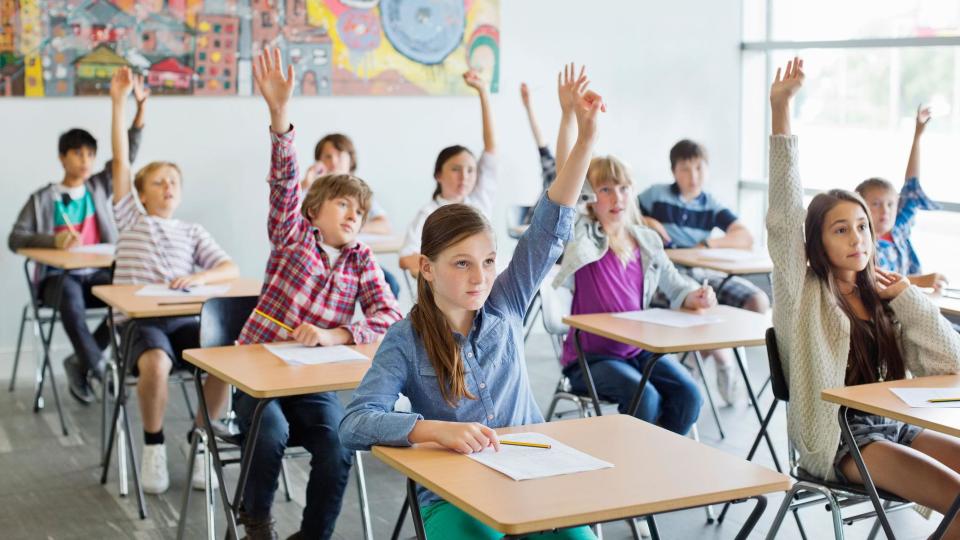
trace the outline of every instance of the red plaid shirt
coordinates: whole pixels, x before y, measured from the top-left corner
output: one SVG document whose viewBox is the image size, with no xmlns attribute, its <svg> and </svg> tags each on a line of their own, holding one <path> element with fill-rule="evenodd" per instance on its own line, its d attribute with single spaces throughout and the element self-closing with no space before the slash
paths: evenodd
<svg viewBox="0 0 960 540">
<path fill-rule="evenodd" d="M 293 143 L 295 134 L 293 128 L 284 135 L 271 134 L 270 209 L 268 219 L 268 234 L 271 244 L 271 252 L 257 309 L 293 328 L 304 322 L 322 328 L 343 328 L 349 331 L 357 344 L 374 342 L 384 334 L 389 326 L 402 318 L 397 301 L 389 290 L 371 249 L 362 243 L 344 247 L 339 258 L 332 263 L 321 245 L 321 232 L 300 214 L 301 192 L 296 152 Z M 244 326 L 238 340 L 242 344 L 271 342 L 292 339 L 283 328 L 253 312 Z M 356 305 L 359 300 L 365 319 L 352 323 Z"/>
</svg>

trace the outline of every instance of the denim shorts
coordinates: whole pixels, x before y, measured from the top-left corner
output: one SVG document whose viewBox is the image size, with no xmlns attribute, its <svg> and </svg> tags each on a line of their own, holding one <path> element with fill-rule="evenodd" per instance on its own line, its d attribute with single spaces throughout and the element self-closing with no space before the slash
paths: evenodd
<svg viewBox="0 0 960 540">
<path fill-rule="evenodd" d="M 922 430 L 922 428 L 880 416 L 874 415 L 851 409 L 848 413 L 849 423 L 854 440 L 858 448 L 862 450 L 865 446 L 877 441 L 887 441 L 898 444 L 910 446 Z M 834 471 L 839 481 L 850 483 L 848 479 L 842 474 L 840 464 L 844 458 L 850 454 L 850 449 L 842 439 L 834 461 Z"/>
</svg>

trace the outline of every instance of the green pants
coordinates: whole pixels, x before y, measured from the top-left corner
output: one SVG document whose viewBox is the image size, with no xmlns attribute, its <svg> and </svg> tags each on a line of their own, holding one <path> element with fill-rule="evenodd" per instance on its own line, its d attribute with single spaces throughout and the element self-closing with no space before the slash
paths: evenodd
<svg viewBox="0 0 960 540">
<path fill-rule="evenodd" d="M 446 501 L 440 501 L 421 508 L 426 535 L 429 540 L 497 540 L 503 538 L 504 534 L 495 530 Z M 524 538 L 532 540 L 597 540 L 595 536 L 589 527 L 585 526 L 576 527 L 526 535 Z"/>
</svg>

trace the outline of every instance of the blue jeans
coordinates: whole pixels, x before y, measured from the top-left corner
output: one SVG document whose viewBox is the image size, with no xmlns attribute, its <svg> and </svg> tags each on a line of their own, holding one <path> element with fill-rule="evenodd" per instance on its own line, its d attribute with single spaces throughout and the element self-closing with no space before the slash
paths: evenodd
<svg viewBox="0 0 960 540">
<path fill-rule="evenodd" d="M 64 279 L 59 308 L 59 315 L 64 329 L 76 354 L 86 370 L 96 369 L 101 361 L 102 353 L 110 341 L 109 327 L 105 317 L 92 334 L 89 329 L 86 320 L 86 312 L 88 308 L 105 307 L 102 302 L 92 294 L 92 286 L 110 284 L 112 280 L 111 272 L 104 268 L 91 273 L 68 273 Z M 39 291 L 44 304 L 52 306 L 57 302 L 56 293 L 56 281 L 60 278 L 59 274 L 51 273 L 40 282 Z"/>
<path fill-rule="evenodd" d="M 682 435 L 687 433 L 697 420 L 703 401 L 699 388 L 687 370 L 670 355 L 660 358 L 654 368 L 648 381 L 636 417 Z M 620 413 L 625 414 L 639 386 L 644 368 L 654 354 L 644 351 L 635 357 L 626 359 L 588 355 L 587 359 L 599 396 L 616 401 Z M 587 393 L 587 387 L 578 362 L 567 367 L 564 372 L 570 380 L 574 391 L 578 393 Z"/>
<path fill-rule="evenodd" d="M 263 412 L 251 468 L 244 491 L 243 504 L 244 512 L 257 520 L 269 518 L 281 471 L 283 453 L 289 444 L 304 447 L 311 455 L 311 468 L 306 490 L 306 505 L 303 512 L 300 530 L 305 538 L 331 538 L 339 514 L 352 463 L 352 453 L 341 445 L 337 430 L 345 412 L 335 392 L 326 392 L 275 399 L 266 405 Z M 235 408 L 240 420 L 241 433 L 245 436 L 249 433 L 257 400 L 241 392 L 237 392 Z"/>
</svg>

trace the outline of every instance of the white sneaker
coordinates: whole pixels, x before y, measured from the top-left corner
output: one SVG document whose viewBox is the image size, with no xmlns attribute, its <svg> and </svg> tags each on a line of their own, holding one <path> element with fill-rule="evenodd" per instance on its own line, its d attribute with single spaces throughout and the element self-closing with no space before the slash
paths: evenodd
<svg viewBox="0 0 960 540">
<path fill-rule="evenodd" d="M 205 465 L 205 457 L 206 447 L 198 442 L 197 453 L 195 457 L 190 479 L 191 487 L 196 490 L 204 490 L 206 486 Z M 215 473 L 211 470 L 211 489 L 216 490 L 219 486 L 218 480 Z M 183 450 L 185 456 L 189 456 L 191 446 L 189 442 L 185 442 Z"/>
<path fill-rule="evenodd" d="M 651 538 L 651 532 L 648 523 L 646 519 L 641 518 L 636 520 L 636 521 L 640 535 L 644 538 Z"/>
<path fill-rule="evenodd" d="M 727 404 L 731 406 L 735 405 L 739 391 L 739 378 L 736 372 L 736 367 L 732 361 L 727 365 L 723 365 L 717 364 L 716 368 L 717 372 L 717 387 L 721 397 Z"/>
<path fill-rule="evenodd" d="M 160 494 L 165 492 L 169 486 L 169 476 L 167 466 L 167 457 L 165 444 L 157 445 L 144 445 L 142 453 L 141 474 L 141 484 L 144 492 L 151 494 Z"/>
</svg>

